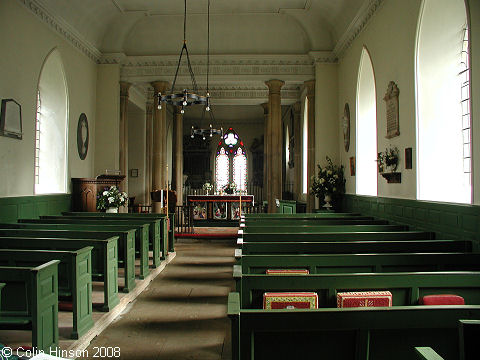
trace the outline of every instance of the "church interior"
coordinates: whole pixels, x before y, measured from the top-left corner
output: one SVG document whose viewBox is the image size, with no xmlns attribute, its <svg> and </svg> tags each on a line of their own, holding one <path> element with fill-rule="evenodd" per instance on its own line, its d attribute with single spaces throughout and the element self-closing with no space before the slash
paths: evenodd
<svg viewBox="0 0 480 360">
<path fill-rule="evenodd" d="M 334 359 L 479 359 L 474 339 L 480 332 L 480 139 L 480 36 L 480 1 L 476 0 L 67 0 L 0 0 L 0 100 L 0 359 L 30 358 L 50 349 L 57 358 L 192 359 L 265 359 L 314 356 Z M 349 305 L 350 295 L 360 293 L 365 297 L 360 305 Z"/>
</svg>

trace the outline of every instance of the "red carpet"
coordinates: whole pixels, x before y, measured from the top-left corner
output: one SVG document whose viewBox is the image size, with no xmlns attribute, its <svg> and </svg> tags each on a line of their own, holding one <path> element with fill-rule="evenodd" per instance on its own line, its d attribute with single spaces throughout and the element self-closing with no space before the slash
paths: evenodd
<svg viewBox="0 0 480 360">
<path fill-rule="evenodd" d="M 187 238 L 208 239 L 236 239 L 238 236 L 238 227 L 194 227 L 194 233 L 176 233 L 176 238 Z"/>
</svg>

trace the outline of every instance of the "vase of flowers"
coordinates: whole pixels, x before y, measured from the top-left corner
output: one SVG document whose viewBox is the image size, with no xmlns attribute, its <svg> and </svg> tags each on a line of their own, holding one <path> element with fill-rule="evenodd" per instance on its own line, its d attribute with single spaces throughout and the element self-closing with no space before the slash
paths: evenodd
<svg viewBox="0 0 480 360">
<path fill-rule="evenodd" d="M 399 151 L 397 147 L 391 147 L 382 152 L 378 153 L 377 161 L 378 163 L 378 168 L 380 174 L 387 171 L 391 172 L 395 172 L 398 166 L 399 158 Z"/>
<path fill-rule="evenodd" d="M 100 192 L 97 196 L 97 210 L 104 210 L 108 213 L 117 213 L 120 206 L 128 205 L 128 196 L 125 192 L 121 192 L 116 186 L 111 186 L 110 188 L 106 187 L 103 192 Z"/>
<path fill-rule="evenodd" d="M 318 170 L 318 176 L 312 176 L 311 192 L 323 202 L 323 207 L 328 209 L 332 207 L 332 202 L 335 203 L 340 200 L 341 195 L 345 193 L 345 186 L 344 167 L 343 165 L 339 166 L 333 164 L 332 160 L 327 155 L 327 165 L 323 167 L 317 164 Z"/>
<path fill-rule="evenodd" d="M 209 195 L 209 192 L 213 189 L 213 185 L 209 182 L 207 182 L 203 185 L 202 189 L 203 187 L 203 189 L 206 193 L 206 195 Z"/>
<path fill-rule="evenodd" d="M 236 183 L 234 182 L 231 183 L 224 186 L 223 191 L 227 194 L 234 194 L 234 193 L 236 190 Z"/>
</svg>

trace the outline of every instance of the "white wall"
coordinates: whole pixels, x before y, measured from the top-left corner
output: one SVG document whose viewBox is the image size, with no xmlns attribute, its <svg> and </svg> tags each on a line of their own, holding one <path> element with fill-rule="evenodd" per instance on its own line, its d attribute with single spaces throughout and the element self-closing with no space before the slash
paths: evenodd
<svg viewBox="0 0 480 360">
<path fill-rule="evenodd" d="M 347 183 L 346 188 L 347 193 L 355 193 L 355 178 L 350 176 L 349 165 L 349 158 L 355 155 L 356 144 L 355 133 L 355 121 L 357 109 L 355 104 L 359 63 L 362 50 L 364 44 L 368 49 L 372 60 L 377 88 L 376 100 L 377 104 L 377 138 L 378 150 L 383 151 L 387 146 L 398 147 L 400 154 L 399 170 L 402 174 L 402 182 L 398 184 L 387 184 L 386 180 L 378 175 L 378 196 L 415 199 L 416 195 L 415 168 L 415 99 L 414 76 L 414 54 L 417 23 L 420 6 L 420 0 L 405 0 L 401 1 L 385 1 L 366 27 L 357 37 L 339 61 L 338 86 L 338 114 L 343 114 L 344 103 L 349 102 L 351 118 L 350 145 L 348 154 L 343 147 L 343 135 L 341 127 L 338 128 L 338 134 L 341 163 L 345 166 Z M 400 136 L 390 139 L 386 139 L 386 107 L 383 98 L 386 92 L 389 81 L 394 81 L 398 86 L 400 91 L 399 100 L 399 120 Z M 412 146 L 413 154 L 413 170 L 404 169 L 404 149 Z"/>
<path fill-rule="evenodd" d="M 146 129 L 145 131 L 146 123 L 145 112 L 133 103 L 130 101 L 128 105 L 128 170 L 128 193 L 129 197 L 135 197 L 135 203 L 145 203 L 145 179 L 146 157 Z M 138 169 L 138 177 L 131 177 L 131 169 Z"/>
<path fill-rule="evenodd" d="M 68 157 L 69 177 L 89 177 L 93 175 L 95 129 L 96 64 L 77 49 L 73 47 L 29 12 L 17 0 L 1 0 L 0 5 L 0 41 L 3 50 L 0 59 L 0 99 L 12 98 L 22 105 L 23 135 L 22 141 L 0 136 L 0 174 L 9 174 L 0 180 L 0 197 L 32 195 L 34 190 L 34 154 L 36 94 L 42 64 L 52 49 L 57 48 L 62 57 L 66 78 L 69 102 L 68 107 L 69 134 Z M 81 161 L 77 153 L 76 134 L 78 118 L 82 112 L 87 115 L 90 128 L 90 144 L 86 160 Z"/>
</svg>

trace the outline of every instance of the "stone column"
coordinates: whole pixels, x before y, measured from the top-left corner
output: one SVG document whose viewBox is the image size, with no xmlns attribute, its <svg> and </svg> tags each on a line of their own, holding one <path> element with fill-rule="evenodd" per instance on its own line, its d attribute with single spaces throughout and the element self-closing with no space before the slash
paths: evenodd
<svg viewBox="0 0 480 360">
<path fill-rule="evenodd" d="M 119 133 L 119 166 L 120 174 L 126 176 L 121 186 L 122 191 L 128 192 L 128 112 L 129 90 L 131 84 L 127 82 L 120 81 L 120 110 Z"/>
<path fill-rule="evenodd" d="M 183 115 L 181 112 L 181 107 L 176 107 L 174 116 L 175 120 L 175 126 L 174 149 L 175 153 L 174 162 L 174 181 L 177 198 L 177 206 L 183 206 Z"/>
<path fill-rule="evenodd" d="M 153 123 L 153 139 L 152 162 L 152 190 L 166 189 L 167 185 L 166 183 L 167 179 L 166 174 L 167 158 L 167 150 L 166 146 L 167 142 L 166 121 L 166 104 L 163 104 L 161 109 L 158 109 L 158 99 L 157 95 L 159 91 L 164 95 L 169 87 L 169 83 L 165 81 L 158 81 L 150 83 L 154 89 L 154 94 Z M 153 212 L 158 213 L 161 211 L 161 202 L 153 202 Z"/>
<path fill-rule="evenodd" d="M 263 200 L 268 200 L 268 195 L 270 192 L 268 186 L 268 171 L 267 162 L 268 154 L 270 154 L 270 150 L 268 149 L 269 139 L 269 131 L 270 127 L 269 122 L 269 108 L 268 103 L 262 103 L 261 105 L 264 111 L 264 142 L 263 147 L 264 145 L 263 154 Z"/>
<path fill-rule="evenodd" d="M 299 200 L 302 193 L 302 132 L 301 109 L 301 102 L 299 101 L 293 105 L 294 119 L 293 117 L 294 140 L 294 191 L 296 195 L 296 199 Z"/>
<path fill-rule="evenodd" d="M 312 212 L 315 207 L 315 195 L 311 194 L 310 189 L 312 181 L 311 177 L 315 175 L 315 80 L 310 80 L 304 82 L 305 87 L 307 91 L 308 108 L 307 111 L 307 129 L 308 133 L 307 142 L 307 174 L 308 178 L 307 183 L 307 212 Z"/>
<path fill-rule="evenodd" d="M 146 150 L 145 173 L 145 205 L 151 205 L 151 195 L 150 195 L 152 187 L 152 166 L 153 132 L 152 130 L 153 126 L 152 120 L 154 103 L 150 102 L 146 102 Z"/>
<path fill-rule="evenodd" d="M 268 198 L 269 208 L 268 212 L 272 213 L 276 211 L 276 206 L 275 199 L 282 199 L 282 131 L 281 96 L 280 91 L 282 86 L 284 85 L 284 81 L 275 79 L 265 82 L 269 89 L 269 120 L 270 128 L 268 132 L 269 136 L 269 147 L 267 157 L 268 161 L 267 168 L 267 178 L 269 190 L 267 194 Z"/>
</svg>

